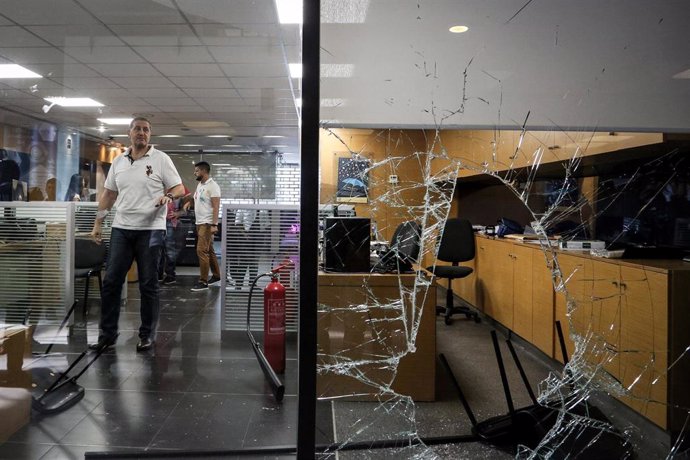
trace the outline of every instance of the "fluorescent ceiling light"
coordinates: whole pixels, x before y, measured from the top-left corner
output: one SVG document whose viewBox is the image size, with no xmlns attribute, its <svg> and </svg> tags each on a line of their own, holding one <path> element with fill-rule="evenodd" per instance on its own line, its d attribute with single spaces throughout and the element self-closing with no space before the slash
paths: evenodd
<svg viewBox="0 0 690 460">
<path fill-rule="evenodd" d="M 321 0 L 321 23 L 337 23 L 341 24 L 360 23 L 365 22 L 370 0 Z"/>
<path fill-rule="evenodd" d="M 348 78 L 352 77 L 354 68 L 354 64 L 321 64 L 320 69 L 320 76 L 323 78 Z"/>
<path fill-rule="evenodd" d="M 279 22 L 282 24 L 301 24 L 303 21 L 303 4 L 302 0 L 276 0 L 276 6 L 278 13 Z"/>
<path fill-rule="evenodd" d="M 173 134 L 170 134 L 166 135 L 159 135 L 156 137 L 163 138 L 179 138 L 183 136 L 179 135 Z"/>
<path fill-rule="evenodd" d="M 302 98 L 296 98 L 295 101 L 295 105 L 297 108 L 301 108 L 302 106 Z"/>
<path fill-rule="evenodd" d="M 219 166 L 228 167 L 232 165 L 225 163 L 224 163 L 212 163 L 213 166 Z"/>
<path fill-rule="evenodd" d="M 237 148 L 242 147 L 242 145 L 236 144 L 225 144 L 221 146 L 224 147 L 232 147 Z"/>
<path fill-rule="evenodd" d="M 19 65 L 15 64 L 0 64 L 0 78 L 6 79 L 19 78 L 42 78 L 42 76 Z"/>
<path fill-rule="evenodd" d="M 289 66 L 290 76 L 293 78 L 302 78 L 302 64 L 300 63 L 290 63 Z"/>
<path fill-rule="evenodd" d="M 111 125 L 129 125 L 133 119 L 134 118 L 98 118 L 97 120 L 103 123 Z"/>
<path fill-rule="evenodd" d="M 212 138 L 227 138 L 232 136 L 226 135 L 209 135 L 205 137 Z"/>
<path fill-rule="evenodd" d="M 80 97 L 48 97 L 43 99 L 55 105 L 58 105 L 64 107 L 103 107 L 103 104 L 90 98 Z"/>
<path fill-rule="evenodd" d="M 116 138 L 126 138 L 130 136 L 126 134 L 114 134 L 110 136 Z"/>
<path fill-rule="evenodd" d="M 184 147 L 200 147 L 203 145 L 199 144 L 179 144 L 179 146 Z"/>
<path fill-rule="evenodd" d="M 283 138 L 286 136 L 280 135 L 264 135 L 263 138 Z"/>
<path fill-rule="evenodd" d="M 463 33 L 468 31 L 470 29 L 466 26 L 462 25 L 457 25 L 449 28 L 449 31 L 452 33 Z"/>
</svg>

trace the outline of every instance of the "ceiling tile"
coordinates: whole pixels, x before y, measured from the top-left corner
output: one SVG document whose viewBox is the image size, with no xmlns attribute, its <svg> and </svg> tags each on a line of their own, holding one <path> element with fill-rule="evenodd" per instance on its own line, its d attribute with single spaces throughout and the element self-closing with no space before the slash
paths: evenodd
<svg viewBox="0 0 690 460">
<path fill-rule="evenodd" d="M 180 90 L 176 88 L 132 88 L 131 91 L 132 94 L 142 97 L 172 97 L 176 98 L 181 97 L 185 97 L 185 94 Z"/>
<path fill-rule="evenodd" d="M 183 106 L 197 106 L 196 102 L 191 97 L 181 97 L 145 97 L 143 98 L 146 102 L 159 107 L 163 107 L 168 105 Z"/>
<path fill-rule="evenodd" d="M 190 88 L 232 88 L 233 86 L 229 79 L 224 77 L 196 78 L 198 77 L 171 77 L 170 80 L 177 86 L 185 89 Z"/>
<path fill-rule="evenodd" d="M 57 49 L 50 47 L 31 47 L 29 48 L 0 48 L 0 55 L 18 64 L 29 64 L 73 62 L 75 61 Z"/>
<path fill-rule="evenodd" d="M 277 18 L 272 0 L 233 0 L 230 8 L 226 0 L 204 0 L 202 3 L 197 0 L 176 0 L 179 6 L 192 23 L 275 23 Z"/>
<path fill-rule="evenodd" d="M 149 25 L 145 27 L 138 25 L 121 25 L 117 27 L 117 32 L 120 38 L 128 44 L 132 46 L 161 47 L 168 47 L 172 45 L 183 46 L 197 46 L 202 44 L 195 34 L 191 27 L 186 24 L 173 24 L 171 25 Z"/>
<path fill-rule="evenodd" d="M 141 1 L 139 0 L 119 0 L 115 2 L 110 0 L 89 0 L 82 3 L 95 16 L 100 20 L 109 25 L 120 25 L 143 24 L 147 25 L 168 24 L 182 24 L 186 22 L 170 0 Z"/>
<path fill-rule="evenodd" d="M 96 77 L 100 75 L 88 67 L 82 64 L 75 63 L 72 58 L 66 57 L 67 62 L 63 63 L 41 64 L 37 64 L 33 66 L 37 72 L 47 77 L 55 79 L 60 79 L 67 76 L 88 77 Z"/>
<path fill-rule="evenodd" d="M 64 85 L 73 89 L 77 90 L 82 88 L 87 89 L 98 89 L 100 88 L 105 89 L 120 88 L 117 84 L 112 81 L 102 77 L 92 78 L 70 77 L 65 77 L 62 81 Z"/>
<path fill-rule="evenodd" d="M 284 62 L 284 55 L 281 47 L 277 46 L 225 46 L 221 47 L 208 47 L 209 51 L 218 62 L 222 64 L 229 63 L 241 63 L 245 64 L 262 63 L 280 63 Z"/>
<path fill-rule="evenodd" d="M 222 77 L 223 73 L 217 64 L 199 64 L 192 66 L 188 65 L 168 64 L 155 64 L 154 66 L 165 75 L 172 77 L 178 76 L 181 77 L 191 77 L 195 76 L 202 77 Z"/>
<path fill-rule="evenodd" d="M 280 76 L 282 77 L 264 78 L 239 78 L 235 77 L 231 78 L 232 84 L 239 89 L 258 89 L 263 88 L 286 89 L 290 89 L 290 82 L 288 76 Z"/>
<path fill-rule="evenodd" d="M 26 28 L 53 45 L 60 47 L 121 46 L 125 44 L 105 27 L 99 24 L 92 24 L 47 25 L 43 26 L 29 26 Z"/>
<path fill-rule="evenodd" d="M 0 26 L 0 42 L 3 47 L 23 47 L 50 46 L 48 43 L 21 27 L 17 26 Z"/>
<path fill-rule="evenodd" d="M 109 77 L 161 77 L 161 73 L 154 67 L 151 64 L 145 63 L 123 64 L 113 65 L 109 63 L 102 63 L 98 64 L 90 64 L 90 67 L 103 75 L 107 75 Z"/>
<path fill-rule="evenodd" d="M 162 77 L 113 77 L 112 80 L 122 87 L 130 89 L 139 88 L 175 88 L 172 82 L 166 78 Z"/>
<path fill-rule="evenodd" d="M 227 76 L 232 77 L 284 77 L 287 73 L 286 65 L 281 63 L 272 63 L 270 64 L 220 64 L 221 67 Z"/>
<path fill-rule="evenodd" d="M 68 47 L 64 49 L 66 53 L 83 63 L 89 64 L 96 63 L 108 63 L 112 64 L 129 63 L 134 63 L 143 62 L 143 59 L 127 47 Z"/>
<path fill-rule="evenodd" d="M 87 24 L 96 22 L 93 17 L 89 14 L 75 2 L 71 0 L 53 0 L 49 1 L 41 0 L 3 0 L 0 4 L 0 14 L 1 14 L 18 23 L 23 24 L 37 25 L 42 24 Z M 93 3 L 90 1 L 85 3 Z"/>
<path fill-rule="evenodd" d="M 196 63 L 213 63 L 214 61 L 205 46 L 168 46 L 164 47 L 134 47 L 135 51 L 143 56 L 147 60 L 152 63 L 183 63 L 187 64 Z"/>
<path fill-rule="evenodd" d="M 211 46 L 275 46 L 279 45 L 284 41 L 284 37 L 280 33 L 281 30 L 274 24 L 243 24 L 235 22 L 230 24 L 226 23 L 198 24 L 193 26 L 202 43 Z"/>
<path fill-rule="evenodd" d="M 190 96 L 196 99 L 207 98 L 233 98 L 240 97 L 236 90 L 232 89 L 216 89 L 212 88 L 200 89 L 193 88 L 184 90 Z"/>
</svg>

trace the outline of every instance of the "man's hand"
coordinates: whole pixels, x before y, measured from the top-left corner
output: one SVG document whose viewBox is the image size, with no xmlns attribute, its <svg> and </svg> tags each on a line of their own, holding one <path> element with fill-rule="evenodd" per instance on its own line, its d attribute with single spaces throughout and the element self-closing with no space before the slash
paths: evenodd
<svg viewBox="0 0 690 460">
<path fill-rule="evenodd" d="M 100 244 L 102 242 L 101 227 L 101 222 L 97 219 L 94 223 L 94 225 L 90 235 L 93 240 Z"/>
<path fill-rule="evenodd" d="M 167 193 L 161 197 L 157 200 L 157 204 L 154 206 L 158 207 L 166 205 L 171 202 L 175 200 L 173 200 L 173 195 L 169 193 Z"/>
<path fill-rule="evenodd" d="M 183 206 L 183 210 L 187 212 L 188 211 L 191 209 L 192 203 L 191 201 L 186 201 Z"/>
<path fill-rule="evenodd" d="M 210 230 L 212 234 L 216 234 L 218 231 L 218 226 L 216 224 L 212 224 L 210 228 Z"/>
</svg>

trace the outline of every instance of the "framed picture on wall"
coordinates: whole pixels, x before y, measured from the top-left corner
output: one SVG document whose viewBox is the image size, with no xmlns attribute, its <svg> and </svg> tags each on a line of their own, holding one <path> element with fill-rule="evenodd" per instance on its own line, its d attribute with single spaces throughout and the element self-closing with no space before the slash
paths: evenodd
<svg viewBox="0 0 690 460">
<path fill-rule="evenodd" d="M 368 172 L 371 164 L 368 160 L 347 158 L 339 158 L 338 163 L 336 200 L 339 202 L 368 203 L 369 185 L 369 179 Z"/>
</svg>

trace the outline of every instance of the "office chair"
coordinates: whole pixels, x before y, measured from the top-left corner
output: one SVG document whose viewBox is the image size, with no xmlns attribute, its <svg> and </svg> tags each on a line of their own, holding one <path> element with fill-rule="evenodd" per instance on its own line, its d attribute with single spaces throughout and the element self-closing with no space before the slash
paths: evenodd
<svg viewBox="0 0 690 460">
<path fill-rule="evenodd" d="M 421 228 L 415 221 L 407 221 L 400 224 L 396 229 L 391 239 L 389 250 L 382 254 L 378 262 L 372 269 L 373 272 L 386 273 L 404 273 L 411 272 L 413 268 L 413 264 L 417 263 L 417 259 L 419 255 L 420 247 Z"/>
<path fill-rule="evenodd" d="M 106 247 L 104 243 L 99 244 L 89 238 L 75 238 L 75 269 L 74 271 L 75 279 L 85 278 L 84 304 L 83 309 L 83 318 L 86 318 L 88 311 L 88 299 L 90 280 L 91 276 L 96 274 L 99 285 L 99 292 L 102 287 L 102 282 L 101 271 L 105 262 L 106 256 Z"/>
<path fill-rule="evenodd" d="M 475 258 L 475 244 L 472 226 L 468 220 L 455 218 L 447 220 L 443 232 L 442 238 L 438 248 L 437 259 L 446 262 L 452 262 L 451 266 L 436 265 L 426 268 L 437 277 L 449 279 L 445 306 L 437 306 L 436 314 L 444 313 L 446 325 L 451 324 L 451 316 L 456 313 L 465 314 L 467 318 L 473 318 L 476 323 L 480 321 L 478 314 L 467 306 L 454 306 L 454 300 L 451 280 L 466 277 L 474 271 L 471 267 L 459 266 L 459 262 L 465 262 Z"/>
</svg>

